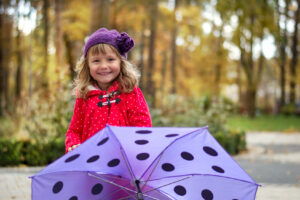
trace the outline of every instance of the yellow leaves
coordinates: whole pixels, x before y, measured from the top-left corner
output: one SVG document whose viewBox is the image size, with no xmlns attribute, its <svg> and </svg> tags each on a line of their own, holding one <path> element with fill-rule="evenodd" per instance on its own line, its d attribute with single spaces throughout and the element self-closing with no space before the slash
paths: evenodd
<svg viewBox="0 0 300 200">
<path fill-rule="evenodd" d="M 90 18 L 90 0 L 85 1 L 85 3 L 83 6 L 83 2 L 79 0 L 74 0 L 72 1 L 68 1 L 66 7 L 67 7 L 62 14 L 63 24 L 62 22 L 63 26 L 62 28 L 64 33 L 67 34 L 70 40 L 78 40 L 82 41 L 85 37 L 87 34 L 89 30 Z"/>
</svg>

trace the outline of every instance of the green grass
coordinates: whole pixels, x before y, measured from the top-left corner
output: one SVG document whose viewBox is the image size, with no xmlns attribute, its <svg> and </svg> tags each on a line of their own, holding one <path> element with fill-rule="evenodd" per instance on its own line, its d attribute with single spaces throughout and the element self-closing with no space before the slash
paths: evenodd
<svg viewBox="0 0 300 200">
<path fill-rule="evenodd" d="M 268 115 L 259 116 L 253 119 L 250 119 L 249 117 L 237 115 L 238 116 L 233 116 L 228 119 L 228 127 L 231 128 L 238 130 L 251 131 L 266 131 L 287 132 L 300 132 L 300 117 L 294 116 L 286 116 L 280 115 L 276 116 Z"/>
</svg>

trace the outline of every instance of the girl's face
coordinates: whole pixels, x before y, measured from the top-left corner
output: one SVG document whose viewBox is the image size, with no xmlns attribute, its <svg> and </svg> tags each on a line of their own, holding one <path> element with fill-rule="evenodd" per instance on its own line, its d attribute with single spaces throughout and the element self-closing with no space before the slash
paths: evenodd
<svg viewBox="0 0 300 200">
<path fill-rule="evenodd" d="M 107 90 L 109 87 L 118 76 L 120 72 L 121 61 L 120 59 L 114 51 L 109 46 L 105 45 L 103 45 L 101 50 L 96 53 L 92 51 L 88 51 L 88 65 L 90 70 L 90 74 L 92 77 L 97 83 L 101 90 Z"/>
</svg>

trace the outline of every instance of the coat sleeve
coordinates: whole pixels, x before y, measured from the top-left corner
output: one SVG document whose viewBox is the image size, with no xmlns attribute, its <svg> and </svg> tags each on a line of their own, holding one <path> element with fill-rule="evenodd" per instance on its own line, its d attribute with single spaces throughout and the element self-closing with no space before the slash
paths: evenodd
<svg viewBox="0 0 300 200">
<path fill-rule="evenodd" d="M 81 98 L 77 98 L 75 103 L 73 116 L 70 123 L 69 127 L 66 133 L 65 146 L 66 153 L 68 152 L 68 148 L 72 146 L 77 144 L 81 144 L 81 138 L 83 127 L 84 119 L 85 107 L 85 103 L 83 99 Z"/>
<path fill-rule="evenodd" d="M 150 114 L 149 109 L 141 90 L 137 87 L 135 87 L 133 91 L 130 94 L 128 100 L 127 98 L 128 104 L 128 108 L 127 115 L 130 127 L 131 126 L 150 127 L 152 126 L 152 123 Z"/>
</svg>

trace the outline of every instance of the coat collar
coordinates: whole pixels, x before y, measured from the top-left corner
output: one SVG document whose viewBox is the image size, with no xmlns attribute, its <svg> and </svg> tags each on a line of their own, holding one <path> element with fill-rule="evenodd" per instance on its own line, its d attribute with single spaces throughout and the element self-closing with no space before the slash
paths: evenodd
<svg viewBox="0 0 300 200">
<path fill-rule="evenodd" d="M 89 85 L 88 88 L 89 92 L 88 96 L 91 96 L 101 94 L 105 94 L 113 92 L 111 91 L 115 91 L 119 90 L 119 83 L 116 81 L 114 81 L 112 85 L 108 88 L 109 89 L 105 91 L 100 89 L 97 85 Z"/>
</svg>

